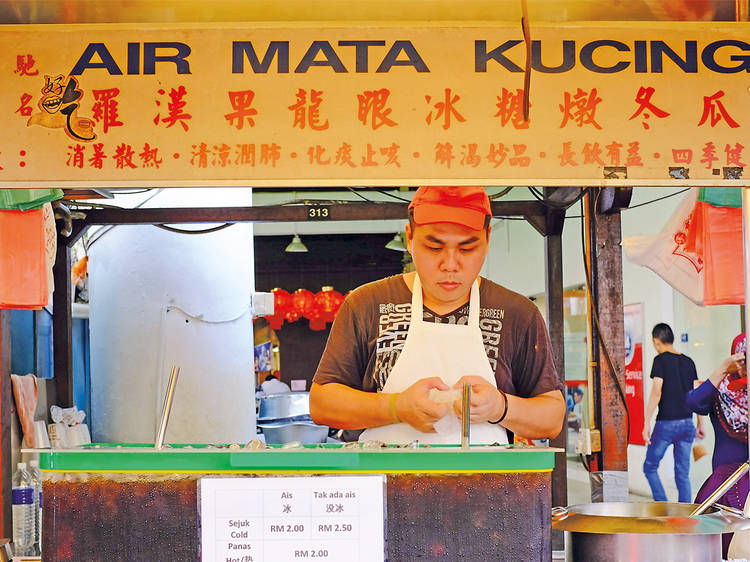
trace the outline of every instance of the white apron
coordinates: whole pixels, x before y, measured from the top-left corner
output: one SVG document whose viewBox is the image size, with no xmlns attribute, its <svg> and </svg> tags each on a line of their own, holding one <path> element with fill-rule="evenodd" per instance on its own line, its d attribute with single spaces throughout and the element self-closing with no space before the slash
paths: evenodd
<svg viewBox="0 0 750 562">
<path fill-rule="evenodd" d="M 495 377 L 484 348 L 482 335 L 479 325 L 479 296 L 478 281 L 474 282 L 470 293 L 468 325 L 462 325 L 425 322 L 423 318 L 423 301 L 421 285 L 418 275 L 415 275 L 412 293 L 411 318 L 404 347 L 392 368 L 382 392 L 387 393 L 402 392 L 420 379 L 436 376 L 451 388 L 463 375 L 479 375 L 496 387 Z M 386 443 L 403 444 L 416 440 L 426 444 L 461 444 L 460 423 L 440 423 L 455 421 L 444 418 L 435 426 L 452 428 L 438 433 L 424 433 L 405 423 L 394 424 L 366 429 L 360 436 L 359 441 L 378 440 Z M 471 424 L 470 439 L 472 444 L 508 443 L 506 432 L 499 424 L 482 423 Z M 452 411 L 447 415 L 455 417 Z"/>
</svg>

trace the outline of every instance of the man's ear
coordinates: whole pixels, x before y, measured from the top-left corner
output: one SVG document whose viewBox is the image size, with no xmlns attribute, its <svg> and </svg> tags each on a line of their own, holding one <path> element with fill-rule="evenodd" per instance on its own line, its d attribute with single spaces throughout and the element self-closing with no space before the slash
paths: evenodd
<svg viewBox="0 0 750 562">
<path fill-rule="evenodd" d="M 412 242 L 413 234 L 410 222 L 405 225 L 406 245 L 408 253 L 412 253 Z"/>
</svg>

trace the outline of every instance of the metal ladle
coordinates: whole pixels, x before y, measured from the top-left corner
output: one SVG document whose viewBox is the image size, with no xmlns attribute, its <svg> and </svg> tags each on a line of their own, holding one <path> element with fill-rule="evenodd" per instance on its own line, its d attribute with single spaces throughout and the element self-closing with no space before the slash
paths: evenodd
<svg viewBox="0 0 750 562">
<path fill-rule="evenodd" d="M 703 513 L 721 497 L 723 496 L 730 487 L 750 469 L 750 462 L 745 462 L 724 482 L 707 498 L 689 515 L 691 516 L 695 516 Z"/>
<path fill-rule="evenodd" d="M 173 402 L 175 389 L 180 369 L 178 366 L 174 365 L 173 364 L 163 406 L 160 424 L 155 442 L 155 449 L 162 449 L 170 414 Z"/>
<path fill-rule="evenodd" d="M 471 385 L 464 382 L 462 392 L 462 431 L 461 448 L 468 450 L 470 446 L 470 414 L 471 392 Z"/>
</svg>

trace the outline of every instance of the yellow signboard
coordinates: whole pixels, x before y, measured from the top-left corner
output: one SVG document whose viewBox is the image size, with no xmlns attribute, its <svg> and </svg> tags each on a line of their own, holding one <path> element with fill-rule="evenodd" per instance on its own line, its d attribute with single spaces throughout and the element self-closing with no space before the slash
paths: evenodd
<svg viewBox="0 0 750 562">
<path fill-rule="evenodd" d="M 458 24 L 454 27 L 423 24 L 300 27 L 296 25 L 206 24 L 136 28 L 124 25 L 4 26 L 0 41 L 0 105 L 5 111 L 0 137 L 0 187 L 175 185 L 303 186 L 453 184 L 630 185 L 744 185 L 743 169 L 750 158 L 750 47 L 747 24 L 624 23 L 532 26 L 529 61 L 520 27 Z M 524 119 L 524 69 L 530 66 L 529 120 Z"/>
</svg>

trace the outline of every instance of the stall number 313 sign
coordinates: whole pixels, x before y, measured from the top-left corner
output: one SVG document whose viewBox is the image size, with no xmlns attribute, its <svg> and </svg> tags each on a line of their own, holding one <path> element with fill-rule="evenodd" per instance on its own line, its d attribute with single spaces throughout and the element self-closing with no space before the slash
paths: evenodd
<svg viewBox="0 0 750 562">
<path fill-rule="evenodd" d="M 382 476 L 343 476 L 254 478 L 202 478 L 200 482 L 201 546 L 202 562 L 290 562 L 313 559 L 329 562 L 381 562 L 385 558 L 384 523 L 384 480 Z"/>
</svg>

